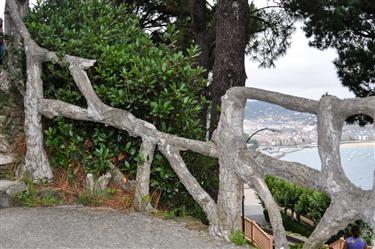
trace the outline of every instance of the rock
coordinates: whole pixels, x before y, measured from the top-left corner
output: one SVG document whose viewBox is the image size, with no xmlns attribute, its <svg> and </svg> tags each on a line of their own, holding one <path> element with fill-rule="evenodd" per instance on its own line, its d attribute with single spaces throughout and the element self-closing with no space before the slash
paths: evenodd
<svg viewBox="0 0 375 249">
<path fill-rule="evenodd" d="M 86 188 L 91 192 L 95 191 L 94 190 L 94 185 L 95 187 L 94 181 L 93 174 L 89 173 L 88 175 L 87 173 L 86 180 Z"/>
<path fill-rule="evenodd" d="M 94 192 L 103 191 L 107 189 L 109 181 L 111 180 L 112 176 L 110 172 L 105 173 L 107 174 L 100 176 L 96 181 L 94 178 L 93 174 L 89 173 L 86 177 L 86 189 L 92 192 Z"/>
<path fill-rule="evenodd" d="M 20 192 L 26 190 L 27 187 L 25 183 L 21 181 L 14 181 L 4 180 L 0 180 L 0 192 L 4 192 L 13 197 Z"/>
<path fill-rule="evenodd" d="M 134 191 L 136 186 L 136 181 L 132 181 L 128 179 L 128 177 L 121 172 L 120 169 L 119 169 L 112 164 L 110 165 L 111 169 L 111 173 L 113 174 L 113 179 L 115 183 L 123 189 L 127 191 Z"/>
<path fill-rule="evenodd" d="M 13 197 L 18 193 L 27 189 L 26 183 L 19 181 L 0 180 L 0 208 L 5 208 L 14 206 L 13 205 L 12 197 Z"/>
<path fill-rule="evenodd" d="M 112 177 L 111 173 L 107 172 L 106 174 L 99 177 L 95 185 L 95 191 L 103 191 L 107 189 L 108 185 L 109 182 Z"/>
<path fill-rule="evenodd" d="M 0 135 L 0 152 L 5 152 L 3 153 L 9 152 L 9 145 L 6 139 L 3 135 Z M 0 119 L 0 124 L 1 122 L 1 118 Z M 1 117 L 3 116 L 0 116 L 0 118 Z"/>
<path fill-rule="evenodd" d="M 13 206 L 12 196 L 11 198 L 9 195 L 4 192 L 0 192 L 0 208 L 8 208 Z"/>
<path fill-rule="evenodd" d="M 10 79 L 9 74 L 7 70 L 2 70 L 0 73 L 0 89 L 3 91 L 8 91 L 10 87 L 11 83 L 10 84 Z"/>
<path fill-rule="evenodd" d="M 13 163 L 15 159 L 15 156 L 11 154 L 0 154 L 0 169 L 2 165 L 5 165 Z"/>
<path fill-rule="evenodd" d="M 193 217 L 187 216 L 181 219 L 185 222 L 187 222 L 186 223 L 185 227 L 190 230 L 202 231 L 206 231 L 208 230 L 208 226 L 204 224 L 198 219 Z"/>
</svg>

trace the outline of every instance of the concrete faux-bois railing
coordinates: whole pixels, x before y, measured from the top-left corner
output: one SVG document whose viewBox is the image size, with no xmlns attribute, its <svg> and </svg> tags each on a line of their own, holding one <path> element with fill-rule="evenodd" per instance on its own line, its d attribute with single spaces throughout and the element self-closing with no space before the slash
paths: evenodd
<svg viewBox="0 0 375 249">
<path fill-rule="evenodd" d="M 180 180 L 198 204 L 202 207 L 209 221 L 209 231 L 211 235 L 229 238 L 230 232 L 241 229 L 241 190 L 243 183 L 253 186 L 268 209 L 276 248 L 287 248 L 288 244 L 279 209 L 264 180 L 265 174 L 281 177 L 291 182 L 325 192 L 332 198 L 331 204 L 314 231 L 304 245 L 304 248 L 317 248 L 338 231 L 351 222 L 360 219 L 366 222 L 375 230 L 375 184 L 371 191 L 362 190 L 351 183 L 345 175 L 341 165 L 339 149 L 342 127 L 347 117 L 356 114 L 365 114 L 373 118 L 375 117 L 375 97 L 346 99 L 342 100 L 332 96 L 324 96 L 318 101 L 253 88 L 235 87 L 227 91 L 222 100 L 220 121 L 211 141 L 199 141 L 184 138 L 158 131 L 154 125 L 137 118 L 129 112 L 104 104 L 96 94 L 85 70 L 93 66 L 96 61 L 67 55 L 61 58 L 54 52 L 40 47 L 32 38 L 23 22 L 18 10 L 17 4 L 22 5 L 22 1 L 7 0 L 5 17 L 22 38 L 25 49 L 27 74 L 26 91 L 24 98 L 25 112 L 25 130 L 27 150 L 23 172 L 27 171 L 36 179 L 53 178 L 50 166 L 43 145 L 42 115 L 48 118 L 60 116 L 78 120 L 97 122 L 127 131 L 131 136 L 143 138 L 140 153 L 146 160 L 138 166 L 136 181 L 135 206 L 141 211 L 147 211 L 150 206 L 144 197 L 149 195 L 150 168 L 156 147 L 167 159 Z M 323 169 L 319 171 L 298 163 L 282 161 L 257 152 L 247 150 L 243 130 L 244 108 L 247 99 L 259 100 L 282 106 L 288 109 L 318 115 L 318 147 Z M 87 109 L 58 100 L 43 98 L 42 66 L 43 62 L 60 63 L 67 66 L 77 86 L 87 101 Z M 189 171 L 179 152 L 183 150 L 189 150 L 219 159 L 219 191 L 217 201 L 213 200 Z"/>
</svg>

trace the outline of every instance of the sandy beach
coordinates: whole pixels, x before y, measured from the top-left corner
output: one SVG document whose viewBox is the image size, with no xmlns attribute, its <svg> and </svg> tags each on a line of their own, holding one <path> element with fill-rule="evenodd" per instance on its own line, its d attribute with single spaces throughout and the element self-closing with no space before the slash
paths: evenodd
<svg viewBox="0 0 375 249">
<path fill-rule="evenodd" d="M 341 144 L 341 147 L 346 148 L 362 147 L 366 147 L 373 146 L 375 150 L 375 141 L 354 141 L 352 142 L 345 142 Z"/>
</svg>

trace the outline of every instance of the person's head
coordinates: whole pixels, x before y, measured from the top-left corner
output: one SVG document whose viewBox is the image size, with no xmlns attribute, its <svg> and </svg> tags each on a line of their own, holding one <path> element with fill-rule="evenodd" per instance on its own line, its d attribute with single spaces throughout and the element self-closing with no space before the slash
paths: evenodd
<svg viewBox="0 0 375 249">
<path fill-rule="evenodd" d="M 353 225 L 352 227 L 351 225 L 350 231 L 351 235 L 355 238 L 358 238 L 360 235 L 360 230 L 359 226 L 355 225 Z"/>
<path fill-rule="evenodd" d="M 3 20 L 4 19 L 0 18 L 0 27 L 1 31 L 3 27 Z"/>
</svg>

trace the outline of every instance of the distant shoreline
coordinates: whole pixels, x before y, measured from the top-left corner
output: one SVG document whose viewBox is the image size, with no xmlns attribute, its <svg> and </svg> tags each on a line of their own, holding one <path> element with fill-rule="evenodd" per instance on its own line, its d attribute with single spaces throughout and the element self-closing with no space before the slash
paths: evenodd
<svg viewBox="0 0 375 249">
<path fill-rule="evenodd" d="M 312 148 L 316 148 L 319 146 L 316 144 L 309 144 L 305 145 L 293 147 L 284 146 L 286 147 L 284 147 L 282 146 L 278 148 L 286 149 L 289 148 L 289 150 L 283 151 L 281 155 L 278 155 L 275 157 L 280 158 L 281 158 L 287 155 L 288 154 L 292 153 L 306 149 Z M 375 141 L 345 141 L 340 144 L 340 147 L 346 147 L 344 148 L 353 147 L 365 147 L 373 145 L 375 149 Z"/>
<path fill-rule="evenodd" d="M 346 147 L 356 147 L 367 146 L 371 145 L 375 146 L 375 141 L 347 141 L 342 143 L 339 145 Z"/>
</svg>

